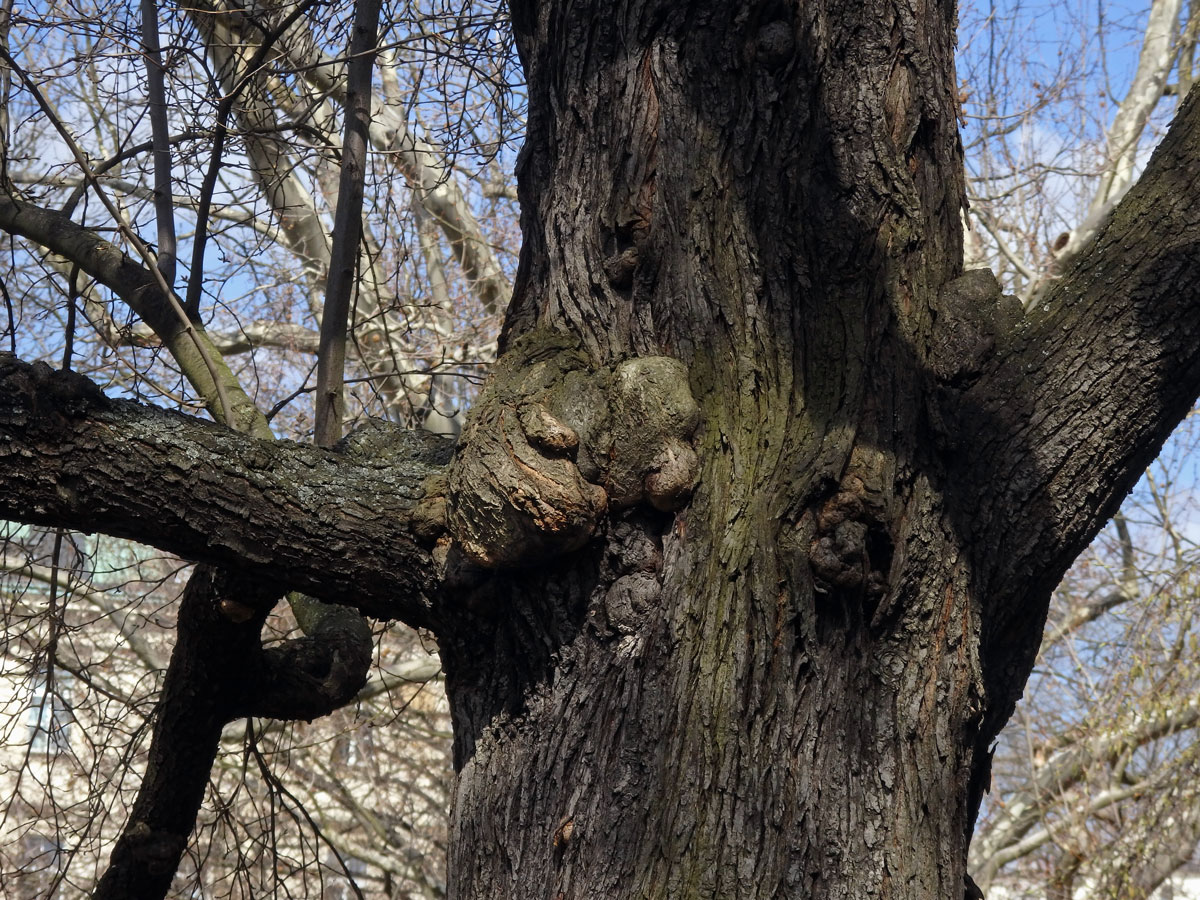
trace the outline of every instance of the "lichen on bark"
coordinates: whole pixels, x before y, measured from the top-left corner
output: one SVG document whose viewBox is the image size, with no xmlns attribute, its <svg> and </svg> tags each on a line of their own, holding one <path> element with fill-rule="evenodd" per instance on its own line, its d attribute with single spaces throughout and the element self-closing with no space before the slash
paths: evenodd
<svg viewBox="0 0 1200 900">
<path fill-rule="evenodd" d="M 468 420 L 460 448 L 449 472 L 450 532 L 463 553 L 474 563 L 490 568 L 522 565 L 582 547 L 594 534 L 607 512 L 646 503 L 664 512 L 680 509 L 692 495 L 699 463 L 690 442 L 699 422 L 699 410 L 689 389 L 687 367 L 670 357 L 641 357 L 596 367 L 569 334 L 537 329 L 519 338 L 499 362 Z"/>
</svg>

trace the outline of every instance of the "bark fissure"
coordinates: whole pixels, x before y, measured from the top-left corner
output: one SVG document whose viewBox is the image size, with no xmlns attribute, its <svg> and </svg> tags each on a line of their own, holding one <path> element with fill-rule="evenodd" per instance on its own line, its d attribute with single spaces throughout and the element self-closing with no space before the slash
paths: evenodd
<svg viewBox="0 0 1200 900">
<path fill-rule="evenodd" d="M 0 416 L 0 515 L 25 522 L 56 524 L 140 540 L 189 559 L 227 565 L 369 614 L 422 626 L 432 625 L 433 565 L 428 551 L 444 527 L 444 471 L 452 446 L 441 438 L 375 424 L 365 432 L 386 431 L 369 452 L 359 451 L 364 435 L 351 435 L 341 453 L 291 443 L 261 441 L 207 422 L 107 397 L 82 376 L 23 363 L 8 355 L 0 358 L 0 381 L 5 389 Z"/>
<path fill-rule="evenodd" d="M 927 0 L 861 3 L 628 0 L 606 5 L 512 2 L 512 15 L 529 83 L 529 135 L 519 163 L 525 242 L 497 369 L 444 488 L 445 448 L 397 437 L 397 458 L 369 466 L 353 454 L 255 444 L 222 431 L 101 399 L 79 384 L 7 361 L 0 368 L 10 397 L 0 411 L 0 514 L 146 537 L 145 515 L 173 550 L 285 580 L 325 598 L 437 629 L 454 716 L 456 784 L 449 894 L 456 897 L 952 897 L 971 892 L 964 857 L 990 764 L 988 747 L 1029 673 L 1053 583 L 1114 507 L 1200 388 L 1196 181 L 1200 174 L 1200 100 L 1189 98 L 1167 140 L 1093 246 L 1047 295 L 1047 307 L 1022 314 L 988 274 L 961 272 L 962 184 L 950 5 Z M 697 411 L 650 440 L 652 465 L 617 465 L 633 434 L 595 441 L 618 418 L 611 388 L 625 371 L 647 382 L 670 370 Z M 294 646 L 275 671 L 321 683 L 335 666 Z M 130 491 L 112 455 L 131 455 L 162 484 L 160 493 Z M 58 221 L 0 200 L 0 224 L 33 234 Z M 695 453 L 672 493 L 654 486 L 666 437 L 676 460 Z M 128 273 L 105 246 L 74 248 L 121 283 Z M 448 501 L 452 506 L 441 584 L 429 548 L 441 536 Z M 157 508 L 182 487 L 188 501 Z"/>
<path fill-rule="evenodd" d="M 489 633 L 524 633 L 529 595 L 588 607 L 590 623 L 613 607 L 640 611 L 645 618 L 621 629 L 553 633 L 553 654 L 527 669 L 526 700 L 505 731 L 487 728 L 489 686 L 460 661 L 483 651 L 453 627 L 442 640 L 459 727 L 475 737 L 460 747 L 453 888 L 462 896 L 519 895 L 550 871 L 559 896 L 859 896 L 891 883 L 897 896 L 944 896 L 962 891 L 969 788 L 982 701 L 971 561 L 960 549 L 961 530 L 942 504 L 946 468 L 922 446 L 929 341 L 938 288 L 958 272 L 961 188 L 953 113 L 949 23 L 938 8 L 837 10 L 808 6 L 692 4 L 687 16 L 669 16 L 669 4 L 633 2 L 599 22 L 580 6 L 514 13 L 531 88 L 530 130 L 520 167 L 526 245 L 505 332 L 510 347 L 535 323 L 575 335 L 595 361 L 666 353 L 684 362 L 702 416 L 696 442 L 701 471 L 695 498 L 668 522 L 628 524 L 662 551 L 653 571 L 620 574 L 603 568 L 580 586 L 519 574 Z M 479 851 L 498 818 L 533 831 L 502 857 Z M 519 816 L 492 789 L 498 782 L 526 800 Z M 600 535 L 608 554 L 632 539 L 611 529 Z M 572 136 L 598 126 L 608 135 L 602 147 Z M 572 823 L 569 841 L 552 839 L 561 822 Z M 573 201 L 580 196 L 609 198 L 598 208 Z"/>
</svg>

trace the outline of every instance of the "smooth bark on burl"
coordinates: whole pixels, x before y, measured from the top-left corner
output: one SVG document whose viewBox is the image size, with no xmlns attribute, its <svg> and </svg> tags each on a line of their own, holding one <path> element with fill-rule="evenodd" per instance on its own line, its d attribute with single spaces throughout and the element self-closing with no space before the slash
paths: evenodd
<svg viewBox="0 0 1200 900">
<path fill-rule="evenodd" d="M 592 537 L 606 513 L 646 504 L 664 512 L 682 508 L 691 496 L 699 464 L 690 443 L 698 423 L 698 409 L 687 382 L 686 367 L 669 357 L 638 357 L 608 367 L 594 368 L 569 334 L 537 330 L 518 338 L 497 366 L 469 415 L 462 443 L 448 474 L 449 527 L 457 546 L 473 563 L 486 568 L 521 566 L 580 548 Z"/>
</svg>

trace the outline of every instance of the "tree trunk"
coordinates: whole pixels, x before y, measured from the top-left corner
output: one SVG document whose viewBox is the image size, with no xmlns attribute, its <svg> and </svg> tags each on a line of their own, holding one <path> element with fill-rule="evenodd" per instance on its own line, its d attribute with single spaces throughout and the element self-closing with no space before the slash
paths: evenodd
<svg viewBox="0 0 1200 900">
<path fill-rule="evenodd" d="M 929 0 L 510 2 L 529 87 L 528 140 L 519 163 L 525 244 L 497 365 L 447 468 L 447 447 L 369 427 L 330 451 L 274 444 L 105 398 L 83 377 L 0 358 L 0 514 L 23 521 L 108 531 L 437 633 L 456 730 L 450 893 L 452 898 L 977 897 L 965 871 L 966 849 L 990 764 L 989 745 L 1020 695 L 1040 638 L 1050 592 L 1200 393 L 1200 95 L 1193 90 L 1141 178 L 1094 241 L 1027 314 L 984 271 L 961 273 L 962 176 L 952 55 L 953 5 Z M 249 698 L 222 714 L 311 715 L 344 700 L 364 659 L 346 616 L 328 620 L 337 638 L 264 653 Z M 145 270 L 66 217 L 11 199 L 0 203 L 0 226 L 60 252 L 147 314 L 166 315 Z M 157 826 L 177 850 L 179 822 L 168 816 Z M 237 598 L 218 596 L 217 608 L 238 625 Z"/>
<path fill-rule="evenodd" d="M 503 573 L 467 591 L 442 638 L 460 773 L 453 814 L 450 896 L 467 897 L 961 897 L 973 780 L 980 781 L 983 701 L 979 612 L 967 535 L 945 498 L 950 488 L 925 402 L 929 386 L 967 371 L 980 348 L 933 321 L 939 290 L 960 272 L 961 165 L 954 98 L 952 10 L 940 3 L 670 3 L 629 0 L 614 5 L 513 3 L 514 22 L 530 85 L 529 134 L 519 167 L 526 243 L 504 338 L 508 348 L 535 326 L 569 334 L 599 368 L 633 356 L 669 355 L 684 361 L 700 412 L 698 488 L 688 508 L 671 515 L 643 507 L 611 512 L 601 541 L 558 563 Z M 967 281 L 966 294 L 998 302 L 986 281 Z"/>
</svg>

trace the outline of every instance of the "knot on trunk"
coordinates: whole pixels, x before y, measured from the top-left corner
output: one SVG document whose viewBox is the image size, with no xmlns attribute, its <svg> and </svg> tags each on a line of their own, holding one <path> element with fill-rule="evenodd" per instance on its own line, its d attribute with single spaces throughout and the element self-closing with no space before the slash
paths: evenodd
<svg viewBox="0 0 1200 900">
<path fill-rule="evenodd" d="M 70 421 L 82 418 L 91 413 L 108 409 L 112 403 L 95 384 L 82 375 L 70 370 L 55 370 L 43 362 L 26 363 L 9 352 L 0 352 L 0 422 L 33 427 L 41 433 L 49 433 L 66 427 Z"/>
<path fill-rule="evenodd" d="M 852 596 L 865 600 L 868 610 L 872 610 L 878 601 L 889 590 L 889 573 L 894 551 L 894 543 L 887 527 L 885 511 L 879 491 L 858 475 L 848 475 L 833 495 L 826 499 L 816 512 L 814 533 L 808 550 L 817 594 L 836 596 L 847 602 Z"/>
<path fill-rule="evenodd" d="M 1010 295 L 1004 295 L 993 273 L 987 269 L 974 269 L 945 284 L 941 289 L 927 357 L 930 370 L 940 382 L 957 385 L 978 375 L 987 359 L 995 352 L 998 341 L 1003 341 L 1021 320 L 1023 313 L 1020 301 Z"/>
<path fill-rule="evenodd" d="M 517 340 L 497 365 L 480 399 L 471 410 L 449 477 L 450 532 L 469 559 L 488 568 L 521 565 L 579 548 L 591 537 L 607 512 L 646 503 L 661 511 L 676 511 L 689 501 L 698 471 L 698 459 L 690 443 L 699 421 L 699 409 L 690 392 L 684 364 L 665 356 L 630 359 L 609 367 L 595 368 L 569 335 L 537 330 Z"/>
</svg>

